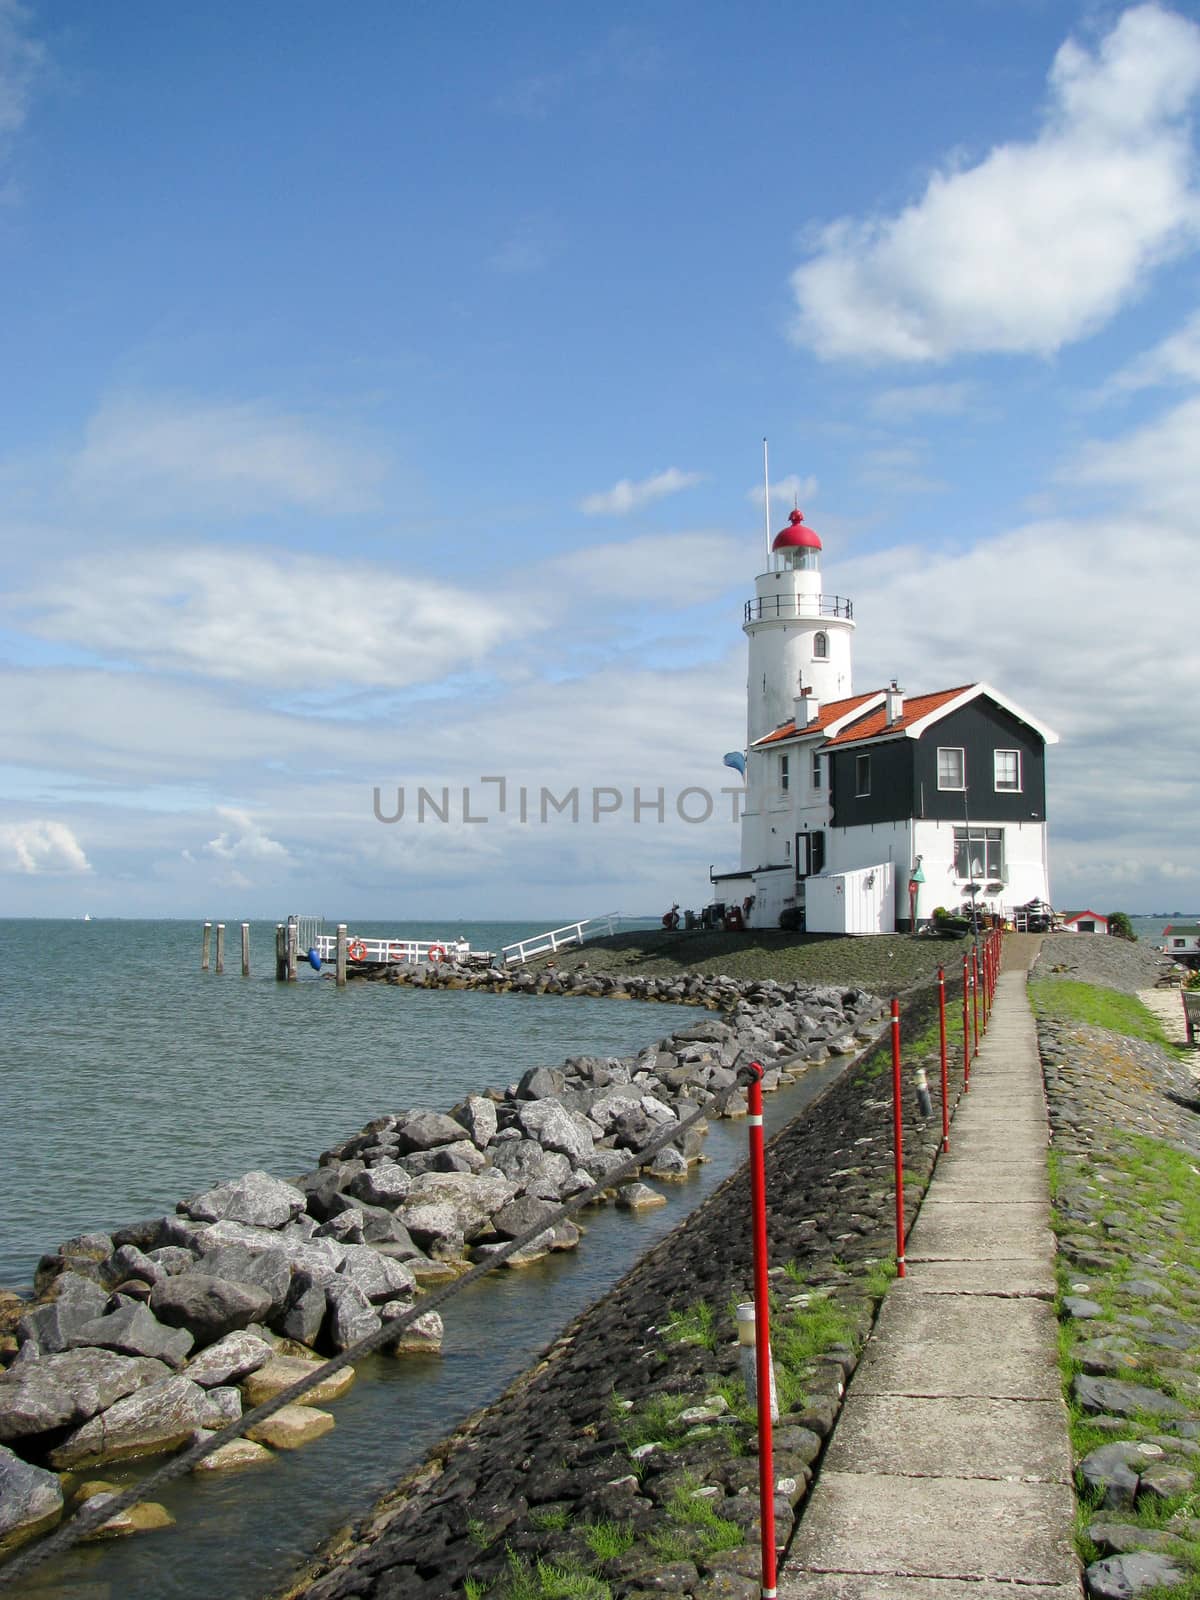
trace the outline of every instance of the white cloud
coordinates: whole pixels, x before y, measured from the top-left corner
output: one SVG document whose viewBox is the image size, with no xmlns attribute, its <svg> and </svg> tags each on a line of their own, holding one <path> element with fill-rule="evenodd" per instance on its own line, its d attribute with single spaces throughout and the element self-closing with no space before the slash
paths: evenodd
<svg viewBox="0 0 1200 1600">
<path fill-rule="evenodd" d="M 86 873 L 92 870 L 87 858 L 72 830 L 63 823 L 44 819 L 0 825 L 0 871 L 28 874 L 67 873 Z"/>
<path fill-rule="evenodd" d="M 1115 375 L 1104 387 L 1103 396 L 1116 392 L 1140 390 L 1153 387 L 1200 383 L 1200 311 L 1197 311 L 1177 330 Z"/>
<path fill-rule="evenodd" d="M 587 496 L 580 504 L 580 509 L 587 515 L 606 514 L 625 515 L 653 502 L 691 487 L 703 481 L 704 473 L 688 472 L 672 467 L 640 481 L 621 479 L 609 490 Z"/>
<path fill-rule="evenodd" d="M 590 607 L 600 598 L 663 606 L 665 596 L 670 612 L 713 598 L 745 580 L 748 569 L 747 542 L 721 534 L 691 532 L 666 535 L 649 535 L 623 542 L 587 547 L 550 560 L 537 570 L 536 585 L 544 577 L 549 577 L 568 605 L 576 595 Z"/>
<path fill-rule="evenodd" d="M 31 11 L 18 0 L 0 0 L 0 135 L 11 135 L 20 130 L 27 119 L 36 82 L 47 63 L 48 57 L 44 45 L 30 35 Z"/>
<path fill-rule="evenodd" d="M 819 487 L 817 478 L 810 474 L 802 477 L 794 473 L 770 482 L 770 496 L 772 508 L 783 507 L 790 508 L 795 504 L 802 506 L 816 497 Z M 761 508 L 764 504 L 765 494 L 764 487 L 760 484 L 747 492 L 747 499 Z"/>
<path fill-rule="evenodd" d="M 229 826 L 204 845 L 204 851 L 227 865 L 246 865 L 266 862 L 274 867 L 288 860 L 288 852 L 284 845 L 270 837 L 258 823 L 244 810 L 231 807 L 217 807 L 218 814 Z"/>
<path fill-rule="evenodd" d="M 998 146 L 973 167 L 948 167 L 932 176 L 922 197 L 895 216 L 860 220 L 844 217 L 822 230 L 818 252 L 791 277 L 799 311 L 793 336 L 825 358 L 855 358 L 870 361 L 932 361 L 970 350 L 1049 353 L 1094 331 L 1140 290 L 1149 269 L 1194 239 L 1200 219 L 1186 115 L 1200 85 L 1200 26 L 1153 3 L 1129 9 L 1093 53 L 1071 39 L 1058 50 L 1050 75 L 1050 104 L 1035 140 Z"/>
<path fill-rule="evenodd" d="M 351 684 L 395 689 L 432 680 L 476 662 L 502 642 L 533 626 L 533 613 L 510 595 L 501 600 L 432 580 L 328 557 L 291 555 L 240 547 L 126 549 L 119 559 L 86 557 L 62 566 L 39 587 L 9 601 L 30 632 L 113 658 L 211 678 L 314 688 Z"/>
<path fill-rule="evenodd" d="M 1120 490 L 1140 512 L 1159 512 L 1184 518 L 1195 528 L 1195 508 L 1200 502 L 1200 458 L 1195 447 L 1200 434 L 1200 396 L 1185 400 L 1162 415 L 1114 440 L 1089 442 L 1072 465 L 1060 475 L 1068 481 Z"/>
<path fill-rule="evenodd" d="M 106 400 L 88 423 L 84 447 L 74 463 L 72 478 L 76 491 L 88 497 L 119 497 L 125 505 L 140 503 L 157 512 L 166 504 L 185 510 L 260 511 L 282 506 L 330 512 L 362 511 L 372 505 L 386 466 L 378 455 L 355 444 L 334 439 L 308 421 L 255 403 L 214 404 L 171 396 L 117 395 Z"/>
<path fill-rule="evenodd" d="M 966 382 L 951 382 L 907 385 L 889 388 L 873 396 L 869 404 L 870 412 L 880 421 L 891 424 L 908 422 L 917 417 L 938 415 L 945 416 L 960 415 L 971 406 L 974 386 Z"/>
</svg>

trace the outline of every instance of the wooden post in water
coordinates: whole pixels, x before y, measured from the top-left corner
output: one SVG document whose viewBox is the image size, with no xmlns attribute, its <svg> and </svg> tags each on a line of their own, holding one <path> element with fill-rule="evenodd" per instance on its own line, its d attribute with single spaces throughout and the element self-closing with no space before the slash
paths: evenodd
<svg viewBox="0 0 1200 1600">
<path fill-rule="evenodd" d="M 288 918 L 286 934 L 286 976 L 288 982 L 295 982 L 297 978 L 298 928 L 295 916 Z"/>
<path fill-rule="evenodd" d="M 286 943 L 284 926 L 281 922 L 276 929 L 276 981 L 286 981 Z"/>
<path fill-rule="evenodd" d="M 336 936 L 336 983 L 338 988 L 346 986 L 347 976 L 347 924 L 338 924 Z"/>
<path fill-rule="evenodd" d="M 222 921 L 216 925 L 216 959 L 215 970 L 218 975 L 224 974 L 224 957 L 225 925 Z"/>
<path fill-rule="evenodd" d="M 201 968 L 202 972 L 209 972 L 210 965 L 211 922 L 206 921 L 203 925 L 202 942 L 202 957 Z"/>
<path fill-rule="evenodd" d="M 244 977 L 250 977 L 250 958 L 249 923 L 244 921 L 241 925 L 241 970 Z"/>
</svg>

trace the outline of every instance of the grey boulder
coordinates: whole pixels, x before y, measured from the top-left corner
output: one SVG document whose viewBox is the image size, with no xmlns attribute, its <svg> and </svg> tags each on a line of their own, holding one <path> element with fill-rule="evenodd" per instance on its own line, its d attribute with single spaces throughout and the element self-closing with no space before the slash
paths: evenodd
<svg viewBox="0 0 1200 1600">
<path fill-rule="evenodd" d="M 108 1350 L 89 1348 L 53 1354 L 15 1366 L 0 1376 L 0 1440 L 31 1438 L 84 1422 L 142 1386 L 169 1377 L 169 1369 L 157 1360 L 125 1356 Z"/>
<path fill-rule="evenodd" d="M 61 1517 L 63 1498 L 59 1481 L 55 1474 L 27 1463 L 6 1448 L 0 1446 L 0 1552 L 6 1552 L 25 1540 L 53 1526 Z"/>
<path fill-rule="evenodd" d="M 197 1344 L 204 1346 L 263 1317 L 270 1309 L 272 1299 L 268 1291 L 257 1286 L 223 1279 L 201 1272 L 192 1272 L 163 1280 L 155 1286 L 151 1298 L 151 1308 L 160 1321 L 174 1327 L 186 1327 L 194 1336 Z"/>
<path fill-rule="evenodd" d="M 198 1221 L 211 1223 L 226 1220 L 266 1228 L 279 1228 L 305 1209 L 305 1196 L 299 1189 L 262 1171 L 252 1171 L 233 1181 L 223 1184 L 181 1203 L 179 1210 Z"/>
<path fill-rule="evenodd" d="M 236 1330 L 202 1352 L 189 1363 L 185 1374 L 188 1379 L 206 1389 L 237 1381 L 255 1371 L 271 1358 L 272 1346 L 265 1340 L 250 1332 Z"/>
<path fill-rule="evenodd" d="M 430 1110 L 414 1110 L 403 1119 L 395 1131 L 398 1142 L 397 1147 L 401 1154 L 431 1149 L 441 1145 L 454 1143 L 463 1137 L 463 1126 L 448 1115 Z"/>
<path fill-rule="evenodd" d="M 81 1325 L 72 1337 L 72 1346 L 91 1346 L 112 1350 L 126 1355 L 148 1357 L 163 1362 L 174 1370 L 182 1366 L 194 1343 L 192 1334 L 185 1328 L 165 1325 L 144 1305 L 135 1303 L 122 1306 L 111 1312 Z"/>
<path fill-rule="evenodd" d="M 163 1453 L 189 1442 L 194 1431 L 201 1426 L 208 1406 L 205 1391 L 184 1377 L 170 1377 L 135 1391 L 85 1423 L 49 1454 L 50 1464 L 61 1471 L 138 1456 Z"/>
</svg>

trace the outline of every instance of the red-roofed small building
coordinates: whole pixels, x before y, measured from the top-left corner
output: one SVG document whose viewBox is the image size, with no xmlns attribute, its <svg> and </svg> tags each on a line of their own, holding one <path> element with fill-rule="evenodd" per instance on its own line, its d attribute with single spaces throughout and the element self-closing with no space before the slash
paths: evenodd
<svg viewBox="0 0 1200 1600">
<path fill-rule="evenodd" d="M 749 649 L 746 790 L 739 871 L 712 875 L 720 897 L 741 909 L 748 926 L 773 928 L 796 923 L 819 932 L 886 932 L 928 919 L 936 905 L 955 911 L 971 906 L 1006 914 L 1033 901 L 1049 902 L 1045 797 L 1045 749 L 1058 735 L 985 682 L 907 696 L 897 684 L 855 695 L 852 688 L 853 602 L 821 592 L 821 539 L 796 510 L 773 542 L 770 559 L 743 614 Z"/>
<path fill-rule="evenodd" d="M 1081 911 L 1071 911 L 1063 913 L 1059 927 L 1065 932 L 1109 934 L 1108 917 L 1085 908 Z"/>
</svg>

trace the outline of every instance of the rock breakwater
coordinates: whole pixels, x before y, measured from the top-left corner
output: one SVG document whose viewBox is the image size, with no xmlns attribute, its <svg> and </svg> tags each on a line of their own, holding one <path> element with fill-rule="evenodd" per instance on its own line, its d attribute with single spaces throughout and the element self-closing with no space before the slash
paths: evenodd
<svg viewBox="0 0 1200 1600">
<path fill-rule="evenodd" d="M 516 1084 L 471 1095 L 447 1112 L 419 1107 L 381 1115 L 291 1183 L 256 1171 L 180 1202 L 174 1214 L 66 1241 L 38 1264 L 33 1297 L 0 1296 L 0 1463 L 7 1485 L 0 1537 L 8 1548 L 57 1520 L 73 1481 L 55 1476 L 176 1450 L 234 1422 L 267 1384 L 282 1388 L 287 1359 L 310 1368 L 322 1357 L 346 1351 L 416 1304 L 422 1288 L 458 1272 L 545 1221 L 546 1227 L 505 1263 L 513 1267 L 579 1243 L 579 1229 L 555 1217 L 560 1202 L 594 1187 L 697 1110 L 733 1116 L 745 1108 L 735 1081 L 738 1067 L 754 1057 L 771 1064 L 765 1086 L 774 1088 L 811 1063 L 854 1052 L 879 1023 L 883 1003 L 857 989 L 712 981 L 695 991 L 723 1014 L 686 1027 L 631 1057 L 571 1057 L 556 1067 L 532 1067 Z M 333 1425 L 314 1409 L 319 1391 L 288 1428 L 283 1411 L 251 1459 L 261 1460 Z M 701 1123 L 655 1153 L 644 1175 L 666 1180 L 685 1177 L 701 1149 Z M 438 1349 L 441 1321 L 432 1311 L 410 1323 L 395 1349 Z M 654 1202 L 653 1191 L 639 1182 L 611 1192 L 630 1206 Z M 208 1462 L 241 1466 L 249 1457 L 244 1447 Z"/>
<path fill-rule="evenodd" d="M 355 1600 L 403 1594 L 421 1600 L 461 1593 L 529 1592 L 538 1572 L 576 1586 L 553 1590 L 631 1600 L 651 1593 L 709 1597 L 758 1595 L 757 1462 L 753 1420 L 742 1391 L 733 1304 L 747 1295 L 751 1274 L 748 1183 L 744 1169 L 633 1269 L 611 1295 L 574 1322 L 530 1373 L 442 1445 L 288 1594 L 294 1600 Z M 768 1147 L 769 1245 L 777 1298 L 775 1354 L 783 1413 L 776 1433 L 777 1535 L 786 1540 L 890 1272 L 893 1204 L 890 1088 L 885 1047 L 868 1053 Z M 915 1092 L 905 1098 L 905 1158 L 915 1204 L 934 1162 L 941 1121 L 922 1121 Z M 905 1006 L 903 1033 L 912 1038 L 936 1018 L 936 998 L 928 991 Z M 952 1067 L 952 1094 L 962 1080 L 958 1061 Z"/>
</svg>

